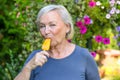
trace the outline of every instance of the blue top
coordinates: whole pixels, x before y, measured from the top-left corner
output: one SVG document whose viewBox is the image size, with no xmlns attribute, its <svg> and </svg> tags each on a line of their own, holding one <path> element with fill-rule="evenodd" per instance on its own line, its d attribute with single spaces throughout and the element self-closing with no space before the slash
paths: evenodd
<svg viewBox="0 0 120 80">
<path fill-rule="evenodd" d="M 60 59 L 56 59 L 49 57 L 47 62 L 41 67 L 40 66 L 36 67 L 33 71 L 32 69 L 30 80 L 100 80 L 100 79 L 96 63 L 93 58 L 90 54 L 87 49 L 79 47 L 80 46 L 76 46 L 75 49 L 72 54 L 67 57 Z M 26 61 L 25 65 L 37 52 L 41 51 L 42 50 L 36 50 L 32 52 Z"/>
</svg>

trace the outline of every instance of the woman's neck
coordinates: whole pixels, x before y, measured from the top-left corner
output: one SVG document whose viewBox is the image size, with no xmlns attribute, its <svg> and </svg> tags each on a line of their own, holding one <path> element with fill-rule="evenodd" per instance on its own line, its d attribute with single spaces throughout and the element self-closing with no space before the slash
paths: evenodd
<svg viewBox="0 0 120 80">
<path fill-rule="evenodd" d="M 72 52 L 74 49 L 74 45 L 65 40 L 66 41 L 64 41 L 60 44 L 56 46 L 51 48 L 49 52 L 50 53 L 50 57 L 58 59 L 63 58 L 67 56 L 72 53 Z"/>
</svg>

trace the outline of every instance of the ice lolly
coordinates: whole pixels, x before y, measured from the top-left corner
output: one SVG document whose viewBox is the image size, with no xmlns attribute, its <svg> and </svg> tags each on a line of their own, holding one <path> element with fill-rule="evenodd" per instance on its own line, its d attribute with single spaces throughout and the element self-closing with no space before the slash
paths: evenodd
<svg viewBox="0 0 120 80">
<path fill-rule="evenodd" d="M 45 39 L 45 40 L 42 45 L 42 50 L 46 50 L 45 51 L 50 49 L 50 45 L 51 39 Z"/>
</svg>

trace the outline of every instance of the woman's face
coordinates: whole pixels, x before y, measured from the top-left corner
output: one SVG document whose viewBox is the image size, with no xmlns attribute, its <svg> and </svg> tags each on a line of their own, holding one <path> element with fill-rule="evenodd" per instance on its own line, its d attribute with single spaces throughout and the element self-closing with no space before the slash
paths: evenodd
<svg viewBox="0 0 120 80">
<path fill-rule="evenodd" d="M 66 25 L 63 21 L 61 17 L 58 13 L 58 12 L 54 10 L 55 11 L 51 11 L 47 13 L 42 15 L 40 19 L 40 31 L 41 35 L 45 38 L 50 38 L 51 40 L 51 46 L 56 46 L 57 44 L 61 44 L 63 40 L 64 42 L 66 34 L 69 30 L 69 26 Z"/>
</svg>

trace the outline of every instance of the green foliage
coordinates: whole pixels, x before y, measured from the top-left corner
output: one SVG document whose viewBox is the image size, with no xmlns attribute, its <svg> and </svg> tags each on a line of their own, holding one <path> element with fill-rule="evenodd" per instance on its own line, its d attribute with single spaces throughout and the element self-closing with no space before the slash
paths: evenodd
<svg viewBox="0 0 120 80">
<path fill-rule="evenodd" d="M 2 62 L 2 64 L 0 66 L 0 80 L 13 80 L 17 73 L 18 74 L 19 73 L 22 66 L 21 64 L 23 64 L 23 61 L 19 59 L 22 59 L 20 57 L 20 55 L 15 58 L 16 57 L 13 57 L 12 53 L 10 56 L 9 64 L 8 62 L 6 63 L 7 62 Z M 23 59 L 24 57 L 25 56 L 21 56 Z"/>
<path fill-rule="evenodd" d="M 22 46 L 21 45 L 24 40 L 25 31 L 24 27 L 21 26 L 16 23 L 18 23 L 15 18 L 16 15 L 11 15 L 11 16 L 9 15 L 10 11 L 12 11 L 14 9 L 13 6 L 14 2 L 12 0 L 8 5 L 8 1 L 6 1 L 4 0 L 2 5 L 4 6 L 0 8 L 1 15 L 0 18 L 0 22 L 1 26 L 0 29 L 0 33 L 2 37 L 0 39 L 0 47 L 1 45 L 0 52 L 0 56 L 2 57 L 6 57 L 4 56 L 10 54 L 9 51 L 10 50 L 14 51 L 13 52 L 13 54 L 17 53 L 22 50 Z M 3 60 L 4 62 L 4 59 L 0 59 L 1 62 Z M 8 7 L 11 6 L 10 8 Z M 2 9 L 5 8 L 4 10 Z"/>
</svg>

